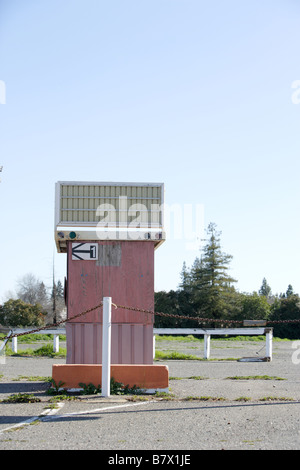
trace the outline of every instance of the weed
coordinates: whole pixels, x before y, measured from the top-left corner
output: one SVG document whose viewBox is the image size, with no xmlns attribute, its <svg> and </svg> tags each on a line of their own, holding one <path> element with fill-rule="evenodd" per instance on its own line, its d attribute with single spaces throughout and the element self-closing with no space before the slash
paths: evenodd
<svg viewBox="0 0 300 470">
<path fill-rule="evenodd" d="M 14 394 L 3 400 L 2 401 L 2 402 L 7 403 L 32 403 L 38 402 L 42 401 L 37 397 L 36 398 L 33 394 L 21 393 L 17 393 L 19 394 Z"/>
<path fill-rule="evenodd" d="M 64 393 L 65 393 L 63 389 L 62 391 L 61 389 L 65 382 L 59 381 L 57 385 L 55 381 L 53 378 L 49 378 L 51 379 L 49 380 L 52 386 L 47 390 L 47 394 L 52 395 L 58 395 Z"/>
<path fill-rule="evenodd" d="M 242 402 L 246 402 L 251 400 L 251 399 L 250 397 L 242 396 L 237 398 L 236 397 L 235 401 Z"/>
<path fill-rule="evenodd" d="M 78 397 L 73 395 L 70 395 L 62 393 L 61 395 L 55 395 L 49 399 L 49 403 L 53 403 L 54 408 L 55 406 L 55 404 L 60 401 L 65 401 L 78 400 Z"/>
<path fill-rule="evenodd" d="M 114 378 L 111 378 L 110 386 L 111 394 L 117 395 L 138 394 L 142 393 L 141 389 L 135 385 L 131 386 L 130 388 L 128 384 L 124 386 L 125 385 L 119 382 L 116 382 Z"/>
<path fill-rule="evenodd" d="M 149 399 L 148 397 L 144 396 L 137 395 L 133 395 L 129 397 L 128 396 L 127 400 L 133 402 L 144 401 L 148 401 Z"/>
<path fill-rule="evenodd" d="M 167 392 L 162 392 L 156 391 L 154 395 L 156 399 L 157 398 L 160 398 L 166 400 L 172 400 L 176 397 L 175 396 L 174 394 L 171 394 Z"/>
<path fill-rule="evenodd" d="M 265 401 L 263 402 L 270 401 L 294 401 L 294 399 L 293 398 L 283 397 L 281 397 L 267 396 L 262 398 L 258 401 Z"/>
<path fill-rule="evenodd" d="M 113 395 L 123 395 L 132 394 L 136 395 L 142 393 L 141 389 L 135 385 L 131 387 L 128 384 L 124 386 L 124 384 L 120 382 L 118 382 L 113 378 L 111 378 L 110 385 L 110 394 Z M 101 394 L 101 386 L 99 385 L 96 387 L 94 384 L 90 383 L 89 384 L 79 383 L 79 386 L 83 389 L 81 393 L 84 395 Z"/>
<path fill-rule="evenodd" d="M 84 395 L 91 395 L 101 393 L 101 388 L 99 384 L 97 387 L 91 383 L 90 383 L 87 385 L 83 383 L 79 383 L 79 385 L 83 390 L 80 392 Z"/>
<path fill-rule="evenodd" d="M 188 377 L 188 379 L 197 380 L 205 380 L 206 378 L 207 377 L 199 376 L 190 376 L 192 377 Z"/>
</svg>

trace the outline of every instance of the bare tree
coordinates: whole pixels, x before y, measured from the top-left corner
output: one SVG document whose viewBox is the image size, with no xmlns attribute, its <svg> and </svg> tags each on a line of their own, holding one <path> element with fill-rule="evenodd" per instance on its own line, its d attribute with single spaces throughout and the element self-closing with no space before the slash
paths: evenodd
<svg viewBox="0 0 300 470">
<path fill-rule="evenodd" d="M 32 273 L 28 273 L 18 280 L 16 293 L 18 298 L 32 305 L 40 304 L 44 312 L 47 312 L 46 319 L 45 318 L 46 324 L 51 324 L 66 318 L 66 311 L 62 283 L 59 281 L 56 283 L 53 277 L 53 288 L 46 287 L 44 283 L 38 279 Z"/>
<path fill-rule="evenodd" d="M 22 300 L 28 303 L 33 305 L 37 303 L 41 303 L 41 283 L 33 274 L 29 273 L 18 280 L 17 285 L 18 286 L 17 291 L 17 296 Z"/>
</svg>

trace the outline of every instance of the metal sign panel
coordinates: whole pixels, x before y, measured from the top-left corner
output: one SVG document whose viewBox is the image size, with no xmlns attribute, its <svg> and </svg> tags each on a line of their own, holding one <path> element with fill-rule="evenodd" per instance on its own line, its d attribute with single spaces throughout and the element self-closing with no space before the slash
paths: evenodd
<svg viewBox="0 0 300 470">
<path fill-rule="evenodd" d="M 66 182 L 57 182 L 55 190 L 55 240 L 58 252 L 67 252 L 67 241 L 78 242 L 94 242 L 98 240 L 143 240 L 154 241 L 156 248 L 165 241 L 164 224 L 164 183 L 138 183 Z"/>
<path fill-rule="evenodd" d="M 72 243 L 72 260 L 97 260 L 98 258 L 98 244 L 96 243 Z"/>
<path fill-rule="evenodd" d="M 128 227 L 132 228 L 141 227 L 163 227 L 163 221 L 164 185 L 161 183 L 100 183 L 78 182 L 58 182 L 56 185 L 56 224 L 57 226 L 122 227 Z"/>
</svg>

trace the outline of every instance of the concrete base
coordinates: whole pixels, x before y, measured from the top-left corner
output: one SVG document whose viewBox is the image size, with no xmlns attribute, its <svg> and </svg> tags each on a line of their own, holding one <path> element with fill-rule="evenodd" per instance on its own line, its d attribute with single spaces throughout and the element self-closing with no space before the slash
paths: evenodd
<svg viewBox="0 0 300 470">
<path fill-rule="evenodd" d="M 169 383 L 169 374 L 168 367 L 163 365 L 127 364 L 115 364 L 111 366 L 111 377 L 116 381 L 132 387 L 135 385 L 147 393 L 153 393 L 156 391 L 168 391 Z M 83 383 L 86 385 L 92 384 L 96 387 L 101 386 L 102 372 L 102 365 L 90 364 L 57 364 L 52 366 L 52 378 L 57 386 L 62 382 L 61 388 L 67 389 L 76 389 L 80 388 L 79 383 Z"/>
</svg>

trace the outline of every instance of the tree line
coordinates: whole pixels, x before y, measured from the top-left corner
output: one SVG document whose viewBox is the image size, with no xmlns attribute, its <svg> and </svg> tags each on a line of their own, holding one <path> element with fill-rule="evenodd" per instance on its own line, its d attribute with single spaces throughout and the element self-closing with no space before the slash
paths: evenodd
<svg viewBox="0 0 300 470">
<path fill-rule="evenodd" d="M 207 229 L 207 242 L 202 251 L 201 256 L 195 259 L 193 264 L 189 269 L 184 262 L 180 277 L 180 284 L 177 290 L 155 292 L 155 311 L 177 315 L 173 318 L 155 315 L 155 328 L 194 327 L 211 327 L 226 327 L 230 321 L 251 320 L 281 321 L 286 320 L 300 320 L 300 299 L 298 294 L 294 293 L 292 285 L 288 285 L 286 292 L 274 295 L 265 277 L 258 292 L 246 293 L 239 292 L 235 287 L 236 281 L 229 273 L 230 264 L 232 256 L 222 252 L 220 238 L 221 232 L 217 230 L 216 224 L 210 223 Z M 280 323 L 273 325 L 275 336 L 296 339 L 300 338 L 300 323 Z M 192 319 L 179 317 L 189 317 L 205 319 L 200 321 Z"/>
<path fill-rule="evenodd" d="M 0 306 L 0 325 L 14 327 L 42 326 L 54 323 L 64 318 L 66 314 L 65 310 L 64 289 L 60 280 L 56 282 L 53 279 L 52 287 L 47 289 L 43 281 L 36 278 L 33 274 L 29 273 L 24 276 L 18 281 L 16 295 L 9 293 L 9 299 Z"/>
<path fill-rule="evenodd" d="M 298 294 L 293 292 L 293 288 L 290 284 L 284 293 L 274 295 L 265 277 L 258 292 L 242 293 L 235 288 L 236 281 L 229 273 L 230 264 L 232 256 L 222 252 L 220 238 L 221 234 L 214 223 L 210 223 L 207 229 L 207 243 L 201 251 L 201 256 L 197 257 L 189 269 L 184 262 L 180 277 L 180 284 L 177 290 L 155 292 L 155 311 L 175 315 L 174 317 L 167 317 L 155 315 L 155 328 L 167 328 L 224 327 L 230 325 L 230 321 L 253 320 L 279 321 L 288 320 L 300 320 L 300 299 Z M 15 327 L 40 326 L 51 324 L 66 318 L 64 291 L 61 281 L 54 281 L 51 288 L 47 289 L 44 283 L 31 274 L 28 274 L 18 281 L 17 298 L 10 298 L 0 306 L 0 325 Z M 300 339 L 300 323 L 274 323 L 274 336 L 292 339 Z M 201 321 L 193 318 L 206 319 Z"/>
</svg>

